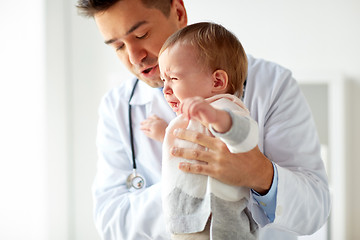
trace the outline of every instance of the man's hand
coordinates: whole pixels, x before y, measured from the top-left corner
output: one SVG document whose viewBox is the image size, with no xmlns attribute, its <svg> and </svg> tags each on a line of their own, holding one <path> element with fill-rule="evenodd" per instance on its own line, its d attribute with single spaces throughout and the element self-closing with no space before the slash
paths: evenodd
<svg viewBox="0 0 360 240">
<path fill-rule="evenodd" d="M 165 130 L 168 125 L 164 120 L 155 115 L 152 115 L 142 122 L 141 121 L 141 125 L 140 129 L 144 132 L 144 134 L 152 139 L 162 142 L 163 142 L 165 134 Z"/>
<path fill-rule="evenodd" d="M 271 162 L 262 154 L 257 146 L 249 152 L 235 154 L 230 152 L 225 144 L 219 139 L 196 132 L 183 129 L 176 129 L 173 134 L 178 138 L 199 144 L 209 149 L 207 151 L 190 149 L 186 149 L 174 147 L 171 150 L 171 154 L 174 156 L 206 162 L 206 165 L 193 163 L 183 162 L 179 164 L 179 169 L 185 172 L 210 176 L 226 184 L 238 186 L 243 186 L 254 189 L 257 192 L 261 194 L 266 194 L 271 187 L 273 176 L 273 167 Z"/>
</svg>

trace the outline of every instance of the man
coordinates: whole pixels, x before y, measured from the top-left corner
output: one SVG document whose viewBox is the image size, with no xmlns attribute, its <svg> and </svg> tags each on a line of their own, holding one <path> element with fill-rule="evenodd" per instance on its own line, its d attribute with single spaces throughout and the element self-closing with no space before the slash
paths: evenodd
<svg viewBox="0 0 360 240">
<path fill-rule="evenodd" d="M 141 81 L 129 80 L 107 94 L 100 105 L 97 143 L 99 155 L 98 170 L 93 189 L 95 204 L 95 220 L 98 231 L 103 239 L 170 239 L 166 230 L 162 213 L 161 194 L 161 144 L 146 137 L 140 129 L 140 123 L 154 114 L 168 122 L 174 117 L 159 89 L 163 84 L 159 77 L 159 71 L 157 63 L 158 53 L 165 40 L 175 31 L 187 25 L 187 14 L 182 0 L 127 0 L 107 1 L 79 0 L 78 5 L 83 14 L 93 17 L 106 43 L 115 49 L 120 60 Z M 249 57 L 248 74 L 243 101 L 259 126 L 259 145 L 247 153 L 232 154 L 220 140 L 197 133 L 181 130 L 174 133 L 177 137 L 205 146 L 209 151 L 182 149 L 173 148 L 172 155 L 185 158 L 205 161 L 206 165 L 184 163 L 179 166 L 181 170 L 192 173 L 208 175 L 227 184 L 251 188 L 251 197 L 248 208 L 252 216 L 261 228 L 260 239 L 296 239 L 296 235 L 311 234 L 321 227 L 328 217 L 330 206 L 330 199 L 327 178 L 320 155 L 320 146 L 310 111 L 291 73 L 278 65 Z M 127 187 L 127 179 L 134 169 L 145 178 L 146 188 L 138 190 Z M 142 180 L 138 180 L 139 188 L 142 184 Z M 134 136 L 131 142 L 130 132 Z M 133 153 L 136 161 L 132 160 Z"/>
</svg>

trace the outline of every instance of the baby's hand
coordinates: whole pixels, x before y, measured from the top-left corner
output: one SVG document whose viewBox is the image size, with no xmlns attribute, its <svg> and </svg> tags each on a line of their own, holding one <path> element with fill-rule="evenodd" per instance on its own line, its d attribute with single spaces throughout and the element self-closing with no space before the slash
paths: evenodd
<svg viewBox="0 0 360 240">
<path fill-rule="evenodd" d="M 200 97 L 193 97 L 185 99 L 181 104 L 180 107 L 180 111 L 186 119 L 193 119 L 197 120 L 201 122 L 206 126 L 216 121 L 217 116 L 216 113 L 216 109 L 209 104 L 204 98 Z"/>
<path fill-rule="evenodd" d="M 152 115 L 142 122 L 141 121 L 141 125 L 140 129 L 144 132 L 144 134 L 150 138 L 158 141 L 163 142 L 165 134 L 165 130 L 168 125 L 164 120 L 155 115 Z"/>
<path fill-rule="evenodd" d="M 186 119 L 193 119 L 197 120 L 207 127 L 211 124 L 214 130 L 220 133 L 225 133 L 230 129 L 232 125 L 232 121 L 229 113 L 223 110 L 214 108 L 208 101 L 201 97 L 193 97 L 185 99 L 180 106 L 180 111 Z"/>
</svg>

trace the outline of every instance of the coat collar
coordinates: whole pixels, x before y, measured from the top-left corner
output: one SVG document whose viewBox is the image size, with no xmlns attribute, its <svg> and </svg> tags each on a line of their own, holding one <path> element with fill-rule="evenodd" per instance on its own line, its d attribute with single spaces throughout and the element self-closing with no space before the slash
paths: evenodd
<svg viewBox="0 0 360 240">
<path fill-rule="evenodd" d="M 144 105 L 149 103 L 153 101 L 155 97 L 163 97 L 162 92 L 160 88 L 155 88 L 151 87 L 142 81 L 140 79 L 137 85 L 133 96 L 130 102 L 131 105 Z M 136 79 L 134 79 L 130 81 L 129 80 L 128 85 L 129 92 L 128 94 L 129 98 L 133 89 Z"/>
</svg>

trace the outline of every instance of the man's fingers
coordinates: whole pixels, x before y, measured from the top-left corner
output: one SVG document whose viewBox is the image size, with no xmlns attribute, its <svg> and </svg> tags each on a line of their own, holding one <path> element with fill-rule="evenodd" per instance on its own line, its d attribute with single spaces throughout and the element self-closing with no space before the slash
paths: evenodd
<svg viewBox="0 0 360 240">
<path fill-rule="evenodd" d="M 211 152 L 197 149 L 190 149 L 173 147 L 172 149 L 171 147 L 171 153 L 173 156 L 178 157 L 184 158 L 190 160 L 196 160 L 204 162 L 212 162 L 214 159 L 214 157 L 212 153 Z"/>
<path fill-rule="evenodd" d="M 179 165 L 179 169 L 185 172 L 189 173 L 205 175 L 210 175 L 210 171 L 212 169 L 208 167 L 208 165 L 201 164 L 197 164 L 185 162 L 180 162 Z"/>
<path fill-rule="evenodd" d="M 218 149 L 219 145 L 219 140 L 222 144 L 221 140 L 217 139 L 214 137 L 210 136 L 197 132 L 189 130 L 179 128 L 174 130 L 174 136 L 180 139 L 186 140 L 191 142 L 196 143 L 209 149 L 213 150 Z"/>
</svg>

